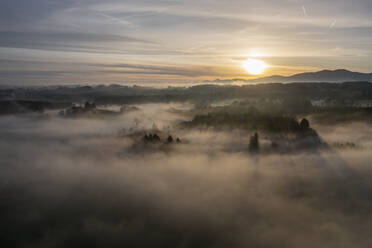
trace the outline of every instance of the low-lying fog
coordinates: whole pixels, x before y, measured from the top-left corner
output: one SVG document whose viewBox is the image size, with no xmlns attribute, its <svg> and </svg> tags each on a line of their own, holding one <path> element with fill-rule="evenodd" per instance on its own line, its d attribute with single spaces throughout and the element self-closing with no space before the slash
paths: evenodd
<svg viewBox="0 0 372 248">
<path fill-rule="evenodd" d="M 331 149 L 323 151 L 265 155 L 253 155 L 246 152 L 251 134 L 237 130 L 225 132 L 178 129 L 178 122 L 192 118 L 181 113 L 192 106 L 172 104 L 137 105 L 140 110 L 105 119 L 91 118 L 61 118 L 55 113 L 48 116 L 24 115 L 0 117 L 0 149 L 1 155 L 0 182 L 0 243 L 5 247 L 276 247 L 372 247 L 372 209 L 372 153 L 372 129 L 368 124 L 362 123 L 334 126 L 322 126 L 312 122 L 314 128 Z M 172 145 L 171 149 L 140 150 L 131 134 L 143 135 L 154 127 L 181 140 L 180 144 Z M 344 144 L 353 142 L 356 147 L 333 147 L 332 144 Z"/>
</svg>

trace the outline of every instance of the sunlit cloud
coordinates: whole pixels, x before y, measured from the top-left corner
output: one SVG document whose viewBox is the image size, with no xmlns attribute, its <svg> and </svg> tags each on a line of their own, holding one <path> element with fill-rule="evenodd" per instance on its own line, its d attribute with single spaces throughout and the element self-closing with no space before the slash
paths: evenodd
<svg viewBox="0 0 372 248">
<path fill-rule="evenodd" d="M 366 72 L 371 68 L 371 38 L 372 20 L 367 10 L 372 7 L 370 1 L 364 0 L 350 2 L 345 0 L 335 2 L 327 1 L 266 1 L 239 1 L 233 5 L 228 1 L 121 1 L 112 0 L 106 1 L 74 1 L 52 2 L 41 0 L 32 2 L 21 0 L 14 2 L 2 2 L 0 13 L 0 59 L 18 56 L 20 60 L 38 60 L 46 52 L 50 53 L 49 60 L 58 52 L 58 59 L 69 60 L 76 62 L 84 62 L 95 57 L 103 60 L 107 63 L 141 63 L 154 66 L 158 63 L 169 64 L 173 63 L 196 67 L 201 65 L 220 69 L 224 65 L 228 71 L 232 72 L 231 68 L 239 65 L 231 61 L 231 57 L 243 56 L 250 57 L 311 57 L 319 59 L 311 67 L 318 68 L 320 64 L 328 64 L 329 59 L 338 64 L 338 67 Z M 285 58 L 278 65 L 292 68 L 293 73 L 303 66 L 309 66 L 305 59 L 298 66 L 286 64 Z M 339 58 L 352 55 L 359 58 L 347 61 Z M 0 78 L 2 84 L 10 78 Z M 203 76 L 196 71 L 195 76 Z M 17 81 L 14 74 L 12 81 Z M 183 74 L 177 76 L 182 80 Z M 138 81 L 144 79 L 139 76 Z"/>
</svg>

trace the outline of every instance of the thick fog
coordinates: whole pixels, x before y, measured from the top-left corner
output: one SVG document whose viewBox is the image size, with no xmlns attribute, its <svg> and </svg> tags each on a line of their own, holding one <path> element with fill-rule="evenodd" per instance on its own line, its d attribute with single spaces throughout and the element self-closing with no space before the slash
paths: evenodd
<svg viewBox="0 0 372 248">
<path fill-rule="evenodd" d="M 372 206 L 371 127 L 366 123 L 352 123 L 329 126 L 314 123 L 314 128 L 330 149 L 293 153 L 251 154 L 247 152 L 251 133 L 239 130 L 219 131 L 180 128 L 179 122 L 192 118 L 185 111 L 192 106 L 176 104 L 149 104 L 136 106 L 140 109 L 110 118 L 62 118 L 53 112 L 48 115 L 24 115 L 0 117 L 0 155 L 1 159 L 0 176 L 0 241 L 2 247 L 303 247 L 371 247 Z M 155 128 L 162 131 L 162 140 L 170 134 L 181 139 L 180 143 L 149 148 L 140 145 L 141 137 Z"/>
</svg>

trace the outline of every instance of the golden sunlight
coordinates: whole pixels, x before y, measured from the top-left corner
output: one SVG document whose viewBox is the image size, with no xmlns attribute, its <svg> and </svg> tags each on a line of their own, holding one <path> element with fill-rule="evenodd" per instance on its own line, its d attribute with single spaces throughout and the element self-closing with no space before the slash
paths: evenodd
<svg viewBox="0 0 372 248">
<path fill-rule="evenodd" d="M 256 59 L 255 59 L 250 58 L 242 62 L 242 65 L 245 70 L 249 73 L 255 75 L 261 74 L 268 66 L 264 61 Z"/>
</svg>

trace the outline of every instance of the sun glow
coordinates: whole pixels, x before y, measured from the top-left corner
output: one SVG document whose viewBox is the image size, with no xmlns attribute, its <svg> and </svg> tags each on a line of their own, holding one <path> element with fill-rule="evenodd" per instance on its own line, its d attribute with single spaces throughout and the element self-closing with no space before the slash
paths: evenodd
<svg viewBox="0 0 372 248">
<path fill-rule="evenodd" d="M 268 66 L 264 61 L 256 59 L 254 59 L 250 58 L 242 62 L 242 65 L 245 70 L 249 73 L 254 75 L 258 75 L 262 73 Z"/>
</svg>

